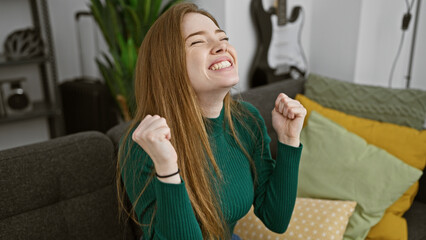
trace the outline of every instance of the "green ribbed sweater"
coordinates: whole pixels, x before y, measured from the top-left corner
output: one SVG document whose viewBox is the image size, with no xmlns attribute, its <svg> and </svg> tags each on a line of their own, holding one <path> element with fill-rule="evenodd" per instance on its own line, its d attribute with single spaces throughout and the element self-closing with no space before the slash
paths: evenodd
<svg viewBox="0 0 426 240">
<path fill-rule="evenodd" d="M 254 212 L 271 231 L 278 232 L 283 232 L 287 229 L 295 203 L 297 188 L 299 163 L 302 147 L 293 147 L 278 142 L 277 160 L 272 159 L 269 146 L 270 141 L 264 121 L 257 109 L 249 103 L 241 102 L 241 106 L 250 111 L 255 118 L 246 116 L 243 121 L 254 134 L 250 134 L 238 121 L 234 121 L 235 128 L 243 145 L 255 162 L 258 184 L 254 187 L 249 161 L 229 133 L 222 108 L 220 116 L 206 121 L 210 141 L 215 158 L 224 178 L 220 188 L 219 196 L 220 206 L 231 234 L 237 221 L 247 214 L 251 206 L 254 205 Z M 136 215 L 143 224 L 149 224 L 156 205 L 156 213 L 153 223 L 153 228 L 143 227 L 143 239 L 180 239 L 185 240 L 202 239 L 202 234 L 190 202 L 184 182 L 177 184 L 169 184 L 159 181 L 155 176 L 135 206 Z M 138 144 L 132 144 L 128 161 L 122 170 L 123 181 L 130 201 L 134 203 L 149 177 L 153 167 L 152 161 Z M 264 144 L 262 148 L 262 139 Z"/>
</svg>

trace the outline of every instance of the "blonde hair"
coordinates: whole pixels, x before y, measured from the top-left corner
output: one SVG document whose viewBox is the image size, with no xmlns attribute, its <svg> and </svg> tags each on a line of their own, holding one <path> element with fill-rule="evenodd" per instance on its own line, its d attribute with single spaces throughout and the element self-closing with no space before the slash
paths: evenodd
<svg viewBox="0 0 426 240">
<path fill-rule="evenodd" d="M 223 178 L 214 157 L 208 139 L 207 131 L 205 127 L 205 120 L 188 76 L 184 41 L 181 31 L 181 25 L 184 15 L 191 12 L 202 14 L 208 17 L 218 26 L 217 21 L 207 12 L 199 9 L 195 4 L 187 3 L 181 3 L 174 6 L 160 16 L 147 33 L 141 46 L 139 52 L 135 75 L 135 87 L 136 113 L 124 138 L 118 154 L 120 161 L 117 162 L 117 184 L 120 209 L 126 212 L 136 222 L 141 226 L 134 214 L 134 207 L 153 178 L 153 172 L 149 177 L 137 200 L 133 204 L 132 210 L 128 212 L 124 203 L 125 193 L 121 181 L 122 168 L 126 163 L 131 147 L 124 143 L 128 142 L 130 133 L 147 114 L 158 115 L 165 118 L 171 130 L 171 142 L 177 153 L 181 177 L 184 181 L 191 203 L 202 232 L 204 239 L 226 239 L 230 238 L 218 200 L 212 186 L 216 184 Z M 251 158 L 238 139 L 232 118 L 242 118 L 244 110 L 231 97 L 229 92 L 224 100 L 225 119 L 230 127 L 232 135 L 249 160 L 254 174 L 254 164 Z M 210 168 L 210 164 L 218 177 L 216 178 Z"/>
</svg>

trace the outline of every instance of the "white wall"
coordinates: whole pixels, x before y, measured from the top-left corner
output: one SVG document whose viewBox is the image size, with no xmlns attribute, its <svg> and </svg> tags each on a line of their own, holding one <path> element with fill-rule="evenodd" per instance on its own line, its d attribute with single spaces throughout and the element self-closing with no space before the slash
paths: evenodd
<svg viewBox="0 0 426 240">
<path fill-rule="evenodd" d="M 89 0 L 75 0 L 71 1 L 63 0 L 49 0 L 50 13 L 53 36 L 56 50 L 56 59 L 57 63 L 59 80 L 60 82 L 81 76 L 82 70 L 80 66 L 76 27 L 77 25 L 74 17 L 76 12 L 82 10 L 88 10 L 87 3 L 88 5 Z M 86 61 L 85 64 L 91 64 L 87 69 L 88 75 L 97 76 L 96 66 L 94 63 L 94 49 L 85 48 L 84 55 L 84 59 L 89 59 L 92 61 Z M 86 38 L 93 26 L 91 21 L 87 21 L 87 19 L 82 19 L 82 24 L 78 25 L 82 31 L 81 35 Z M 88 39 L 84 40 L 85 46 L 93 46 L 93 40 Z"/>
<path fill-rule="evenodd" d="M 389 86 L 389 78 L 391 70 L 400 42 L 402 30 L 401 29 L 402 16 L 406 11 L 405 1 L 396 1 L 382 0 L 368 1 L 364 0 L 362 7 L 362 15 L 360 25 L 360 33 L 358 37 L 356 72 L 354 82 L 382 86 Z M 414 88 L 426 89 L 426 69 L 424 68 L 426 61 L 426 4 L 423 0 L 421 7 L 421 12 L 417 31 L 416 48 L 413 68 L 412 69 L 412 81 L 409 87 Z M 412 16 L 409 28 L 405 34 L 403 47 L 394 72 L 391 86 L 395 88 L 405 88 L 406 84 L 406 77 L 408 69 L 409 55 L 411 49 L 411 45 L 417 2 L 413 5 Z"/>
<path fill-rule="evenodd" d="M 193 0 L 192 2 L 196 4 L 202 9 L 206 10 L 207 11 L 214 16 L 218 23 L 221 28 L 226 31 L 226 25 L 225 27 L 226 17 L 226 0 L 217 0 L 213 1 L 203 0 Z"/>
<path fill-rule="evenodd" d="M 20 121 L 15 123 L 0 125 L 0 150 L 6 149 L 19 146 L 35 143 L 49 139 L 48 128 L 47 122 L 42 118 L 38 118 L 40 119 Z"/>
<path fill-rule="evenodd" d="M 421 89 L 426 90 L 426 66 L 425 68 L 426 62 L 426 1 L 421 1 L 421 8 L 420 12 L 419 17 L 416 42 L 414 58 L 413 71 L 412 75 L 411 88 L 417 88 Z M 411 25 L 414 26 L 414 21 Z"/>
<path fill-rule="evenodd" d="M 250 13 L 250 0 L 232 0 L 234 1 L 227 0 L 226 2 L 225 17 L 226 21 L 225 24 L 225 28 L 230 39 L 230 43 L 236 48 L 238 58 L 240 82 L 235 88 L 234 90 L 238 92 L 248 88 L 249 67 L 252 63 L 252 60 L 254 56 L 254 50 L 256 46 L 256 36 L 252 26 L 252 20 L 249 14 L 239 14 L 242 13 Z"/>
<path fill-rule="evenodd" d="M 313 1 L 312 22 L 310 45 L 311 54 L 310 60 L 311 72 L 327 76 L 331 76 L 342 80 L 349 81 L 353 80 L 357 47 L 356 49 L 360 15 L 361 1 L 343 0 L 319 0 Z"/>
</svg>

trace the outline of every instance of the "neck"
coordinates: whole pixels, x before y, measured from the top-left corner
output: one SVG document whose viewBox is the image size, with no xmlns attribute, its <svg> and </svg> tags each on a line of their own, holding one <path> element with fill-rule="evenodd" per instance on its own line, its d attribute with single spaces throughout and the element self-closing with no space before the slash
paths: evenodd
<svg viewBox="0 0 426 240">
<path fill-rule="evenodd" d="M 203 116 L 207 118 L 215 118 L 219 117 L 220 114 L 223 107 L 223 102 L 225 95 L 226 97 L 226 92 L 225 94 L 216 95 L 210 94 L 202 95 L 198 95 L 198 99 L 202 110 L 203 112 Z"/>
</svg>

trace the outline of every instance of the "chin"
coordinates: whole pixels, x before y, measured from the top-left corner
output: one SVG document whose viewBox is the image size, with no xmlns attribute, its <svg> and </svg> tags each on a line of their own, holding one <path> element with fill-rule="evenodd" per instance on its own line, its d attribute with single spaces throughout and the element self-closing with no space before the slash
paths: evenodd
<svg viewBox="0 0 426 240">
<path fill-rule="evenodd" d="M 234 80 L 231 87 L 233 87 L 239 83 L 239 77 L 238 77 L 235 79 Z"/>
<path fill-rule="evenodd" d="M 235 86 L 235 85 L 239 83 L 239 78 L 237 77 L 238 78 L 227 79 L 221 83 L 223 83 L 224 84 L 220 84 L 225 88 L 231 88 Z"/>
<path fill-rule="evenodd" d="M 221 82 L 229 84 L 233 84 L 234 85 L 238 83 L 239 81 L 239 75 L 235 73 L 236 74 L 231 74 L 227 76 L 222 78 L 223 79 L 220 79 Z"/>
</svg>

